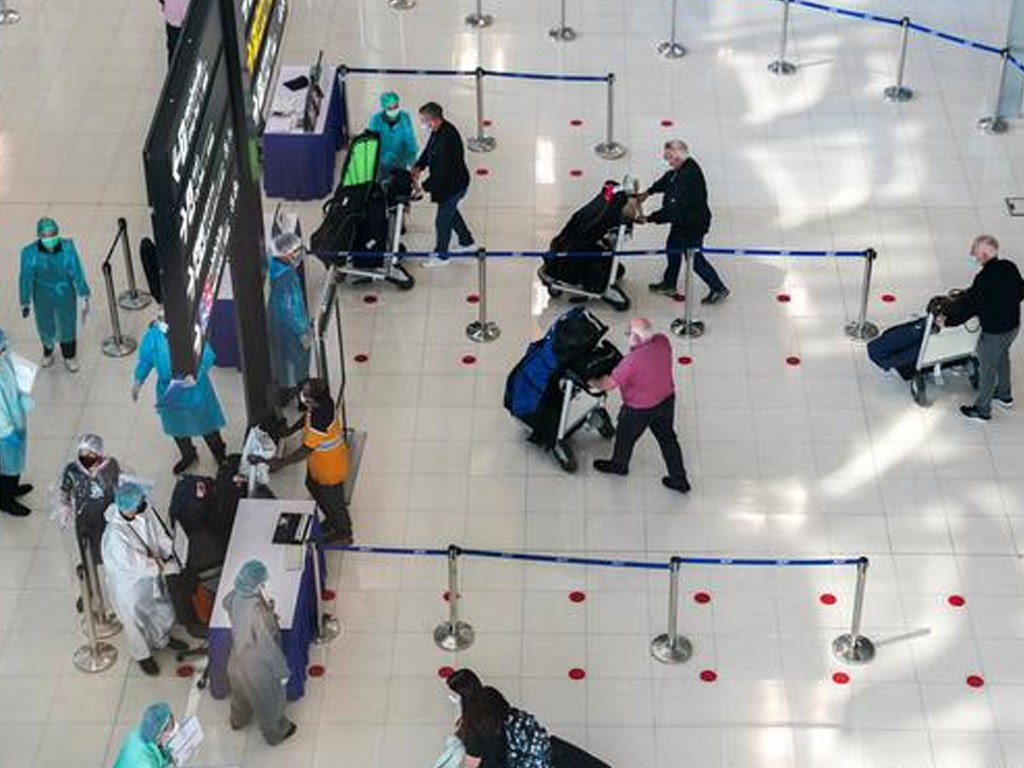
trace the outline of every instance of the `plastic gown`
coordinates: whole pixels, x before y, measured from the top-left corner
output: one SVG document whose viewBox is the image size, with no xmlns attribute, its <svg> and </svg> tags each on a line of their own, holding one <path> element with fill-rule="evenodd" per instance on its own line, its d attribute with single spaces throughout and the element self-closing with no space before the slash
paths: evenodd
<svg viewBox="0 0 1024 768">
<path fill-rule="evenodd" d="M 172 380 L 172 370 L 170 349 L 166 334 L 157 323 L 152 323 L 146 332 L 139 347 L 135 376 L 136 383 L 143 383 L 152 370 L 156 369 L 157 379 L 156 388 L 157 410 L 160 415 L 163 430 L 169 437 L 198 437 L 218 431 L 227 423 L 208 374 L 216 359 L 208 344 L 204 345 L 195 385 L 189 387 L 173 405 L 163 404 L 165 394 Z"/>
<path fill-rule="evenodd" d="M 303 337 L 310 333 L 310 324 L 298 272 L 295 267 L 276 257 L 271 257 L 269 261 L 270 289 L 268 303 L 268 324 L 272 363 L 278 386 L 283 389 L 293 389 L 309 378 L 310 350 L 308 345 L 303 346 Z"/>
<path fill-rule="evenodd" d="M 24 468 L 26 449 L 26 440 L 27 412 L 35 406 L 31 397 L 19 391 L 15 372 L 9 354 L 0 354 L 0 474 L 11 476 L 21 474 Z"/>
<path fill-rule="evenodd" d="M 408 170 L 418 159 L 418 147 L 411 119 L 407 111 L 402 110 L 394 124 L 388 121 L 383 111 L 377 112 L 372 116 L 368 126 L 369 130 L 379 134 L 380 138 L 379 178 L 386 179 L 392 169 Z"/>
<path fill-rule="evenodd" d="M 34 305 L 36 326 L 43 345 L 51 349 L 56 342 L 67 343 L 76 341 L 77 327 L 76 309 L 78 297 L 88 297 L 91 293 L 73 240 L 61 239 L 59 248 L 51 253 L 40 247 L 39 240 L 27 245 L 22 249 L 19 282 L 19 298 L 21 306 Z"/>
<path fill-rule="evenodd" d="M 152 517 L 157 513 L 150 511 L 138 515 L 131 521 L 124 518 L 116 505 L 112 504 L 106 511 L 107 525 L 102 538 L 102 552 L 107 595 L 116 614 L 123 626 L 126 647 L 136 662 L 151 657 L 151 650 L 165 647 L 175 620 L 175 613 L 164 582 L 160 567 L 153 556 L 164 560 L 172 556 L 172 543 L 160 523 Z"/>
</svg>

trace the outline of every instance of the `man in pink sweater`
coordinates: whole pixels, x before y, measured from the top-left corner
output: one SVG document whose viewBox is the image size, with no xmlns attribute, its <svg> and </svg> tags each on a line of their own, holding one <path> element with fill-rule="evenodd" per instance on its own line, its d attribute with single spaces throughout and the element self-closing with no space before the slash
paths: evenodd
<svg viewBox="0 0 1024 768">
<path fill-rule="evenodd" d="M 177 45 L 181 30 L 186 19 L 190 0 L 159 0 L 165 21 L 168 66 L 172 61 Z"/>
<path fill-rule="evenodd" d="M 674 428 L 674 409 L 675 401 L 671 344 L 665 335 L 653 332 L 651 322 L 645 318 L 635 318 L 630 323 L 628 335 L 631 349 L 611 374 L 589 383 L 592 387 L 606 391 L 619 388 L 623 401 L 618 420 L 613 456 L 610 460 L 596 459 L 592 465 L 599 472 L 622 475 L 627 474 L 634 445 L 646 429 L 650 429 L 658 443 L 669 474 L 661 479 L 666 488 L 684 493 L 690 491 L 682 454 Z"/>
</svg>

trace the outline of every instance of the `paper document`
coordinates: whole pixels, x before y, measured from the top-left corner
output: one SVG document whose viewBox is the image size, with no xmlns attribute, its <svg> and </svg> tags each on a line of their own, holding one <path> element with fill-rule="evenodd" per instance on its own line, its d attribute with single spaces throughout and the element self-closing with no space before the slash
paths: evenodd
<svg viewBox="0 0 1024 768">
<path fill-rule="evenodd" d="M 194 754 L 202 742 L 204 737 L 202 729 L 197 717 L 191 716 L 181 722 L 177 730 L 168 742 L 167 747 L 174 764 L 180 766 Z"/>
<path fill-rule="evenodd" d="M 12 351 L 8 351 L 8 355 L 15 373 L 18 390 L 23 394 L 31 394 L 38 369 L 38 365 Z"/>
</svg>

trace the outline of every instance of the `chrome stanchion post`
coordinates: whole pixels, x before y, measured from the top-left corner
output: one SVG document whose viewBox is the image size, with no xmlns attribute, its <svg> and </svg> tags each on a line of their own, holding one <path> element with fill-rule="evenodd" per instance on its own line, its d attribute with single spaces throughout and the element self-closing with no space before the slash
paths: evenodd
<svg viewBox="0 0 1024 768">
<path fill-rule="evenodd" d="M 307 546 L 307 551 L 312 560 L 314 579 L 314 585 L 316 592 L 316 620 L 317 634 L 315 640 L 318 644 L 325 644 L 331 642 L 340 635 L 341 629 L 337 618 L 323 610 L 323 605 L 322 601 L 323 589 L 320 565 L 319 551 L 314 541 L 308 541 Z"/>
<path fill-rule="evenodd" d="M 388 4 L 391 9 L 398 10 L 410 10 L 416 6 L 416 0 L 388 0 Z"/>
<path fill-rule="evenodd" d="M 475 136 L 470 138 L 467 142 L 467 146 L 470 151 L 484 153 L 492 151 L 496 146 L 496 141 L 494 137 L 486 135 L 484 121 L 483 92 L 483 80 L 485 73 L 484 68 L 478 67 L 475 71 L 476 113 L 477 131 Z"/>
<path fill-rule="evenodd" d="M 677 10 L 678 0 L 673 0 L 671 12 L 672 16 L 671 21 L 671 30 L 669 39 L 659 44 L 656 49 L 658 53 L 669 59 L 675 59 L 682 58 L 686 53 L 685 47 L 677 41 Z"/>
<path fill-rule="evenodd" d="M 549 37 L 556 41 L 563 42 L 569 42 L 577 39 L 577 32 L 566 24 L 566 0 L 561 0 L 560 9 L 560 25 L 548 31 Z"/>
<path fill-rule="evenodd" d="M 626 148 L 614 139 L 614 89 L 615 77 L 614 73 L 609 73 L 606 78 L 607 86 L 607 107 L 606 130 L 606 140 L 595 147 L 595 152 L 604 159 L 611 160 L 618 159 L 626 155 Z"/>
<path fill-rule="evenodd" d="M 476 0 L 476 5 L 475 12 L 465 17 L 465 23 L 470 26 L 476 28 L 484 28 L 490 26 L 494 21 L 493 16 L 483 13 L 482 6 L 482 0 Z"/>
<path fill-rule="evenodd" d="M 668 629 L 667 633 L 655 637 L 651 644 L 651 654 L 658 661 L 665 664 L 679 664 L 684 663 L 692 657 L 692 643 L 685 637 L 678 633 L 679 583 L 681 559 L 674 555 L 670 560 L 669 567 L 669 592 Z"/>
<path fill-rule="evenodd" d="M 152 298 L 148 293 L 138 290 L 134 269 L 126 219 L 121 216 L 118 220 L 118 236 L 121 241 L 122 252 L 125 264 L 128 290 L 121 293 L 118 299 L 119 306 L 128 310 L 136 310 L 143 309 L 151 303 Z"/>
<path fill-rule="evenodd" d="M 500 329 L 496 322 L 487 320 L 486 250 L 482 248 L 477 251 L 478 275 L 478 319 L 467 326 L 465 335 L 471 340 L 477 342 L 488 342 L 497 339 L 500 334 Z"/>
<path fill-rule="evenodd" d="M 137 345 L 135 339 L 129 335 L 122 334 L 117 305 L 111 267 L 109 262 L 104 261 L 101 270 L 103 275 L 112 329 L 112 335 L 104 340 L 101 345 L 103 353 L 110 357 L 122 357 L 132 354 L 135 350 Z"/>
<path fill-rule="evenodd" d="M 694 294 L 693 289 L 693 269 L 696 249 L 686 247 L 685 252 L 684 305 L 684 318 L 678 318 L 671 323 L 670 329 L 676 336 L 695 338 L 705 334 L 705 325 L 703 321 L 693 319 Z"/>
<path fill-rule="evenodd" d="M 83 613 L 82 622 L 83 630 L 87 632 L 91 631 L 97 639 L 105 639 L 117 635 L 123 628 L 120 622 L 111 610 L 107 604 L 102 584 L 88 544 L 79 543 L 79 551 L 82 562 L 81 566 L 83 577 L 87 583 L 92 601 L 92 605 L 86 606 L 83 602 Z"/>
<path fill-rule="evenodd" d="M 906 16 L 900 20 L 902 31 L 897 70 L 896 83 L 886 88 L 883 93 L 886 100 L 901 103 L 913 99 L 913 90 L 903 85 L 910 26 L 910 19 Z"/>
<path fill-rule="evenodd" d="M 991 106 L 991 114 L 978 120 L 977 125 L 978 129 L 989 135 L 998 135 L 1006 132 L 1008 128 L 1007 122 L 1000 114 L 1000 104 L 1002 92 L 1002 85 L 1006 77 L 1010 52 L 1008 48 L 1001 50 L 1002 61 L 999 76 L 999 84 Z"/>
<path fill-rule="evenodd" d="M 788 42 L 788 32 L 791 0 L 781 0 L 783 7 L 782 25 L 780 37 L 779 55 L 777 59 L 768 65 L 768 70 L 774 74 L 779 75 L 790 75 L 796 73 L 796 66 L 787 60 L 786 57 Z"/>
<path fill-rule="evenodd" d="M 20 20 L 20 15 L 18 11 L 7 6 L 6 0 L 0 0 L 0 25 L 4 25 L 7 24 L 12 25 L 16 23 Z"/>
<path fill-rule="evenodd" d="M 450 545 L 447 553 L 449 619 L 437 626 L 433 634 L 435 643 L 440 649 L 448 651 L 459 651 L 467 649 L 473 644 L 475 635 L 472 626 L 459 618 L 458 606 L 460 598 L 458 588 L 458 558 L 461 553 L 461 549 L 454 545 Z"/>
<path fill-rule="evenodd" d="M 99 640 L 96 631 L 93 610 L 93 586 L 90 582 L 90 570 L 95 572 L 88 546 L 84 548 L 85 561 L 80 580 L 85 629 L 87 642 L 76 650 L 73 655 L 73 662 L 76 668 L 87 673 L 98 673 L 110 668 L 117 660 L 117 649 L 111 644 Z"/>
<path fill-rule="evenodd" d="M 860 302 L 857 320 L 848 323 L 845 328 L 845 332 L 849 337 L 860 340 L 870 340 L 878 335 L 879 329 L 875 324 L 868 322 L 866 318 L 874 261 L 877 257 L 877 252 L 870 248 L 864 253 L 865 264 L 861 288 Z"/>
<path fill-rule="evenodd" d="M 873 659 L 876 651 L 874 643 L 868 638 L 861 634 L 861 624 L 867 572 L 869 562 L 867 557 L 862 557 L 857 565 L 857 578 L 850 632 L 840 636 L 833 641 L 832 650 L 836 657 L 846 662 L 855 664 L 866 663 Z"/>
</svg>

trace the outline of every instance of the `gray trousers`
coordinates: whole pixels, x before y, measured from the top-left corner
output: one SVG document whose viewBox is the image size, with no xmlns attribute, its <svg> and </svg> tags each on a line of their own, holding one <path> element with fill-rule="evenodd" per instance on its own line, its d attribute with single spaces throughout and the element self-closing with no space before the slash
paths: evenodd
<svg viewBox="0 0 1024 768">
<path fill-rule="evenodd" d="M 981 333 L 976 352 L 979 362 L 979 386 L 975 406 L 982 415 L 990 415 L 993 396 L 1002 400 L 1008 400 L 1012 397 L 1011 388 L 1011 367 L 1009 350 L 1018 333 L 1019 327 L 1007 332 L 997 334 Z"/>
</svg>

